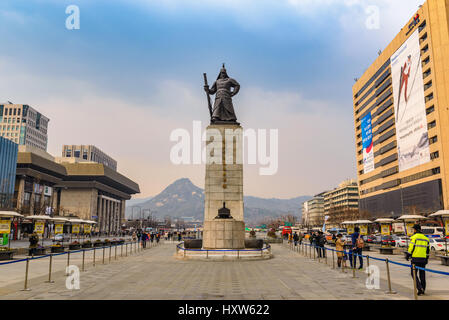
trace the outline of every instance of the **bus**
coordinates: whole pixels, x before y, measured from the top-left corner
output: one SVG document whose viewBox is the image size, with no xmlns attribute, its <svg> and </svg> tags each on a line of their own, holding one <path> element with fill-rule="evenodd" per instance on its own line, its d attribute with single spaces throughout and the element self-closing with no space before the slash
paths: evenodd
<svg viewBox="0 0 449 320">
<path fill-rule="evenodd" d="M 283 226 L 282 229 L 282 236 L 285 236 L 287 234 L 291 234 L 292 232 L 292 227 L 288 226 Z"/>
</svg>

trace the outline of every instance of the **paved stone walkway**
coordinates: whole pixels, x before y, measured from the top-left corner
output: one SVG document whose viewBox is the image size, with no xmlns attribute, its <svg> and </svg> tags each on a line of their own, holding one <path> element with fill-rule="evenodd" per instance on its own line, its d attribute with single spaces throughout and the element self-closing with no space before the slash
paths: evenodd
<svg viewBox="0 0 449 320">
<path fill-rule="evenodd" d="M 81 273 L 81 290 L 67 290 L 65 286 L 66 278 L 61 270 L 53 275 L 54 284 L 45 283 L 45 276 L 32 279 L 29 286 L 32 290 L 27 292 L 19 290 L 23 287 L 23 281 L 0 288 L 0 299 L 171 299 L 191 299 L 195 300 L 220 299 L 242 300 L 247 299 L 292 299 L 296 300 L 309 299 L 340 299 L 344 300 L 389 299 L 410 299 L 412 294 L 385 295 L 383 290 L 366 290 L 364 278 L 351 279 L 352 273 L 342 273 L 324 264 L 305 258 L 281 245 L 273 245 L 274 259 L 262 261 L 209 262 L 199 261 L 182 261 L 174 258 L 175 247 L 174 243 L 167 243 L 126 258 L 123 258 L 105 265 L 87 266 L 87 271 Z M 0 278 L 8 275 L 0 272 Z"/>
</svg>

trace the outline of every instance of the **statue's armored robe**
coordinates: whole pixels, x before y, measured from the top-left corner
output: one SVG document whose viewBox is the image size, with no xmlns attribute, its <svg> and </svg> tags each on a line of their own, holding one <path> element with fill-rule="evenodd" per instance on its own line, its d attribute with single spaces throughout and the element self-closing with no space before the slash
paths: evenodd
<svg viewBox="0 0 449 320">
<path fill-rule="evenodd" d="M 212 121 L 237 121 L 232 101 L 232 95 L 236 94 L 240 87 L 239 83 L 235 80 L 231 78 L 221 79 L 220 77 L 214 84 L 210 90 L 211 95 L 216 93 L 216 96 L 212 114 Z M 231 92 L 231 88 L 234 88 L 234 93 Z"/>
</svg>

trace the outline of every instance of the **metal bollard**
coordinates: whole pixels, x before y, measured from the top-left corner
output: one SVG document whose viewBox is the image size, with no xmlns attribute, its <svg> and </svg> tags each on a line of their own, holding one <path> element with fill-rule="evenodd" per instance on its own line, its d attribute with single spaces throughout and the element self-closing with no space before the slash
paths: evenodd
<svg viewBox="0 0 449 320">
<path fill-rule="evenodd" d="M 210 251 L 206 250 L 206 258 L 208 259 L 209 252 Z"/>
<path fill-rule="evenodd" d="M 95 268 L 95 261 L 96 263 L 95 258 L 96 252 L 96 248 L 94 246 L 93 260 L 93 265 Z"/>
<path fill-rule="evenodd" d="M 332 250 L 332 268 L 335 269 L 335 252 L 336 251 Z"/>
<path fill-rule="evenodd" d="M 102 259 L 102 263 L 105 264 L 105 248 L 103 245 L 103 252 Z"/>
<path fill-rule="evenodd" d="M 239 256 L 239 254 L 240 250 L 237 250 L 237 259 L 241 258 Z"/>
<path fill-rule="evenodd" d="M 389 260 L 390 259 L 386 258 L 386 266 L 387 272 L 388 288 L 390 290 L 385 293 L 388 294 L 395 294 L 398 292 L 392 291 L 391 285 L 391 282 L 389 266 Z"/>
<path fill-rule="evenodd" d="M 414 299 L 417 300 L 418 300 L 417 287 L 416 280 L 417 276 L 417 272 L 416 268 L 414 264 L 412 264 L 412 272 L 413 278 L 412 276 L 413 281 L 414 291 Z"/>
<path fill-rule="evenodd" d="M 313 259 L 316 260 L 316 251 L 314 246 L 313 251 Z"/>
<path fill-rule="evenodd" d="M 123 257 L 123 244 L 120 245 L 121 249 L 121 253 L 120 256 Z"/>
<path fill-rule="evenodd" d="M 354 252 L 352 252 L 352 260 L 353 264 L 352 266 L 353 274 L 353 278 L 356 278 L 355 272 L 356 270 L 356 256 Z"/>
<path fill-rule="evenodd" d="M 111 261 L 111 256 L 112 246 L 110 246 L 109 249 L 109 264 Z"/>
<path fill-rule="evenodd" d="M 67 256 L 67 269 L 69 267 L 70 263 L 70 251 L 68 251 Z M 67 276 L 70 274 L 66 273 L 66 277 Z"/>
<path fill-rule="evenodd" d="M 370 258 L 368 254 L 366 258 L 367 260 L 367 266 L 369 269 L 370 263 Z"/>
<path fill-rule="evenodd" d="M 49 262 L 49 274 L 48 281 L 45 282 L 48 283 L 54 283 L 53 279 L 52 281 L 51 279 L 52 269 L 52 265 L 53 255 L 51 252 Z"/>
<path fill-rule="evenodd" d="M 27 285 L 28 285 L 28 280 L 29 264 L 29 258 L 27 258 L 26 262 L 26 266 L 25 277 L 24 288 L 20 291 L 29 291 L 32 289 L 29 289 Z"/>
<path fill-rule="evenodd" d="M 115 245 L 115 260 L 117 260 L 117 245 Z"/>
<path fill-rule="evenodd" d="M 85 249 L 83 249 L 82 256 L 82 272 L 86 271 L 85 270 Z"/>
</svg>

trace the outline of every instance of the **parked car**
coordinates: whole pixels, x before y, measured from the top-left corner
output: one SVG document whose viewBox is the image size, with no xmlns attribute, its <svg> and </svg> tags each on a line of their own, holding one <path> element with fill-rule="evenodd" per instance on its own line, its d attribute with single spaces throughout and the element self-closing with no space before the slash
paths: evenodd
<svg viewBox="0 0 449 320">
<path fill-rule="evenodd" d="M 343 235 L 342 237 L 342 241 L 346 244 L 352 244 L 352 240 L 350 236 L 347 235 Z"/>
<path fill-rule="evenodd" d="M 377 244 L 381 244 L 382 242 L 382 236 L 380 235 L 376 235 L 373 237 L 375 237 L 373 241 L 375 241 L 372 243 Z"/>
<path fill-rule="evenodd" d="M 393 238 L 392 236 L 382 236 L 381 239 L 381 244 L 384 246 L 396 246 L 396 242 Z"/>
<path fill-rule="evenodd" d="M 404 236 L 399 236 L 399 238 L 398 236 L 396 240 L 395 238 L 396 244 L 396 246 L 399 247 L 407 247 L 407 243 L 409 243 L 410 239 L 408 237 Z"/>
<path fill-rule="evenodd" d="M 430 245 L 430 249 L 433 251 L 444 251 L 445 249 L 445 240 L 441 238 L 430 238 L 429 241 Z M 449 244 L 448 245 L 449 247 Z"/>
<path fill-rule="evenodd" d="M 370 235 L 366 237 L 366 242 L 369 244 L 375 244 L 376 242 L 375 243 L 376 239 L 376 236 L 372 235 Z"/>
<path fill-rule="evenodd" d="M 70 241 L 71 238 L 69 234 L 58 234 L 53 237 L 53 241 Z"/>
</svg>

